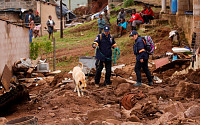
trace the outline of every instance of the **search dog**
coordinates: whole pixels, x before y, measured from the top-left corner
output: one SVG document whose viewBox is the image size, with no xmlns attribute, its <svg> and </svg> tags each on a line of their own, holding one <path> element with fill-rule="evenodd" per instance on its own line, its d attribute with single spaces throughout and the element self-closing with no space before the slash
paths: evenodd
<svg viewBox="0 0 200 125">
<path fill-rule="evenodd" d="M 77 91 L 78 93 L 79 98 L 81 95 L 80 94 L 80 90 L 83 97 L 83 94 L 84 96 L 83 92 L 86 91 L 86 87 L 87 85 L 86 84 L 85 75 L 82 70 L 83 68 L 83 64 L 81 63 L 79 63 L 79 65 L 73 68 L 72 77 L 73 75 L 73 82 L 75 85 L 74 93 L 75 92 Z M 79 67 L 80 64 L 81 67 Z"/>
</svg>

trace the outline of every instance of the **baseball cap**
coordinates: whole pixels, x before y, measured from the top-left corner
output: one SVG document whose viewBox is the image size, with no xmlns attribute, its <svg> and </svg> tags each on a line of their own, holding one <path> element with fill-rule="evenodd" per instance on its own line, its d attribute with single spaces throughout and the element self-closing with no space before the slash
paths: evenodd
<svg viewBox="0 0 200 125">
<path fill-rule="evenodd" d="M 130 37 L 134 35 L 138 34 L 137 31 L 133 30 L 135 31 L 132 31 L 130 36 L 128 37 Z"/>
<path fill-rule="evenodd" d="M 110 27 L 107 25 L 105 26 L 104 27 L 104 32 L 109 32 L 110 31 Z"/>
<path fill-rule="evenodd" d="M 36 12 L 36 14 L 40 12 L 36 11 L 35 14 Z"/>
</svg>

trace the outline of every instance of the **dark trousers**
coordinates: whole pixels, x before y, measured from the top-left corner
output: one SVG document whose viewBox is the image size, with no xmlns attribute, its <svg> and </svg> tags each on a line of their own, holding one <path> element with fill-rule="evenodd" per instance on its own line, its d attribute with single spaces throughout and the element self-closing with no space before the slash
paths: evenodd
<svg viewBox="0 0 200 125">
<path fill-rule="evenodd" d="M 110 84 L 111 70 L 112 61 L 106 61 L 96 60 L 96 64 L 95 62 L 96 67 L 95 82 L 95 84 L 99 84 L 101 76 L 101 73 L 104 65 L 102 64 L 105 64 L 106 71 L 105 78 L 105 82 L 106 84 Z"/>
<path fill-rule="evenodd" d="M 99 34 L 101 34 L 103 30 L 103 28 L 99 28 Z"/>
<path fill-rule="evenodd" d="M 141 66 L 146 75 L 149 82 L 152 82 L 151 74 L 148 68 L 148 60 L 144 60 L 144 61 L 142 64 L 140 61 L 136 61 L 135 70 L 137 78 L 137 82 L 140 82 L 141 84 Z"/>
<path fill-rule="evenodd" d="M 153 16 L 149 15 L 144 15 L 143 17 L 144 23 L 149 23 L 149 20 L 153 20 L 154 19 Z"/>
</svg>

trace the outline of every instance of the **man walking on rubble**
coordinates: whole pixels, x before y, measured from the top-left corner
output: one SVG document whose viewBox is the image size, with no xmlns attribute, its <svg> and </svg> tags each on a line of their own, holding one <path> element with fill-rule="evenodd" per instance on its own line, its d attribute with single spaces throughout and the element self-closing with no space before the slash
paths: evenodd
<svg viewBox="0 0 200 125">
<path fill-rule="evenodd" d="M 101 76 L 101 72 L 103 68 L 104 64 L 105 64 L 106 71 L 104 84 L 107 85 L 111 84 L 110 77 L 111 77 L 111 73 L 112 57 L 112 48 L 116 48 L 114 49 L 118 50 L 116 43 L 114 39 L 115 38 L 110 35 L 110 27 L 106 25 L 105 27 L 104 25 L 104 33 L 98 35 L 95 40 L 93 44 L 92 43 L 93 48 L 95 48 L 97 47 L 96 55 L 96 59 L 97 59 L 95 64 L 96 66 L 95 82 L 95 86 L 98 87 L 99 87 L 99 84 Z"/>
<path fill-rule="evenodd" d="M 136 31 L 132 31 L 130 36 L 128 36 L 133 38 L 131 39 L 135 41 L 135 43 L 133 47 L 134 54 L 136 55 L 136 61 L 135 70 L 137 78 L 137 83 L 133 85 L 135 86 L 139 86 L 143 85 L 141 83 L 141 68 L 143 68 L 143 70 L 145 73 L 149 82 L 148 81 L 148 85 L 153 85 L 153 80 L 152 82 L 151 74 L 148 68 L 148 64 L 149 54 L 146 52 L 145 47 L 145 42 L 143 38 L 139 35 L 138 34 Z"/>
</svg>

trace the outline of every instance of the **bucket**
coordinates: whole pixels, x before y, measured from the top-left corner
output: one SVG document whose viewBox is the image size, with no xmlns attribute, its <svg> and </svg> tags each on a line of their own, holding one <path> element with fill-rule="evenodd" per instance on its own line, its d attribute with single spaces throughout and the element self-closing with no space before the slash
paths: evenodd
<svg viewBox="0 0 200 125">
<path fill-rule="evenodd" d="M 171 12 L 172 14 L 176 14 L 177 10 L 177 0 L 171 0 Z"/>
<path fill-rule="evenodd" d="M 83 65 L 83 72 L 86 74 L 88 74 L 91 69 L 94 68 L 95 68 L 95 64 L 96 60 L 95 57 L 91 56 L 85 56 L 83 57 L 79 57 L 79 63 L 80 61 Z"/>
<path fill-rule="evenodd" d="M 27 116 L 25 117 L 24 117 L 17 119 L 12 120 L 6 123 L 6 125 L 38 125 L 38 118 L 34 116 Z"/>
</svg>

